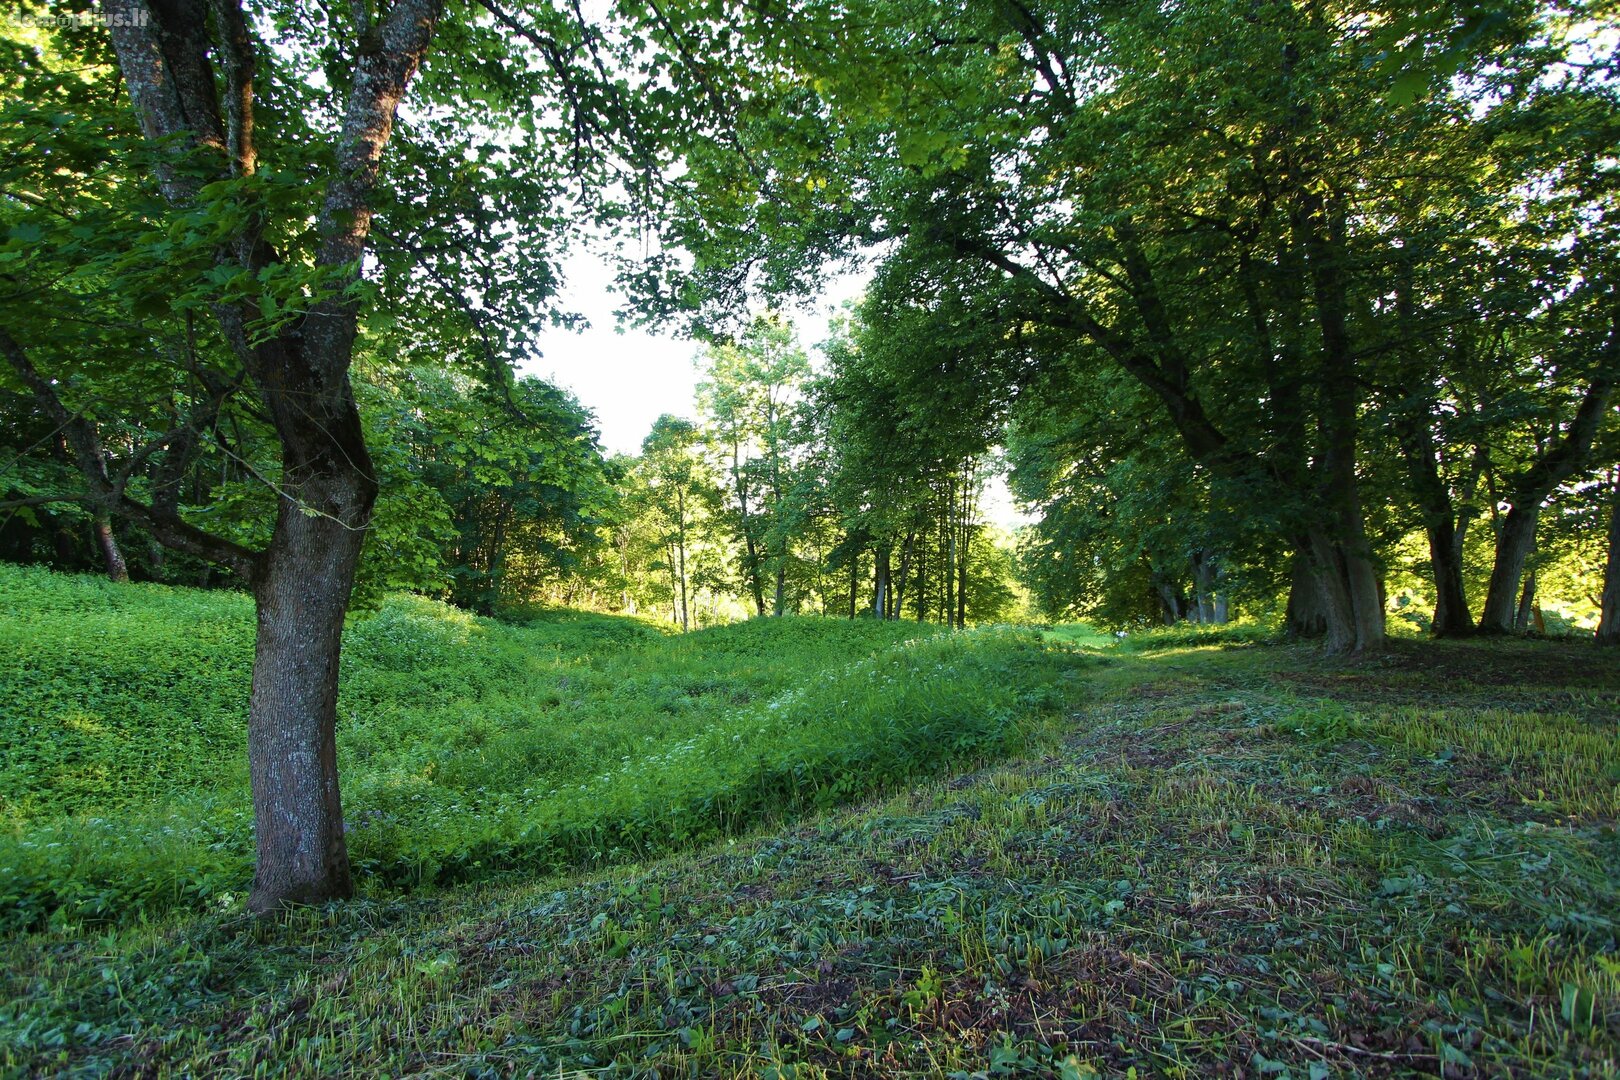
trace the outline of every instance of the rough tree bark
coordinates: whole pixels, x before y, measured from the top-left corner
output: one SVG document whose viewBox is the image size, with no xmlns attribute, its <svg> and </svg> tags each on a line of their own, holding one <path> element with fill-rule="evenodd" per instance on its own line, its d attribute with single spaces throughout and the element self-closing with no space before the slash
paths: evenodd
<svg viewBox="0 0 1620 1080">
<path fill-rule="evenodd" d="M 315 299 L 297 323 L 266 336 L 252 331 L 261 314 L 251 300 L 218 303 L 214 310 L 225 338 L 257 390 L 282 446 L 277 519 L 267 550 L 249 553 L 121 496 L 115 510 L 159 523 L 159 539 L 235 568 L 253 587 L 259 617 L 248 734 L 258 858 L 249 909 L 265 913 L 289 902 L 315 902 L 351 894 L 335 759 L 336 690 L 342 626 L 377 488 L 348 377 L 359 317 L 357 302 L 343 289 Z M 159 187 L 178 212 L 190 211 L 205 184 L 256 172 L 253 113 L 258 62 L 246 18 L 237 0 L 109 0 L 111 37 L 123 80 L 145 136 L 215 165 L 212 176 L 175 165 L 158 170 Z M 353 281 L 358 277 L 370 230 L 375 186 L 400 102 L 428 47 L 442 10 L 442 0 L 399 0 L 368 30 L 355 58 L 334 147 L 334 166 L 316 220 L 315 263 Z M 267 237 L 264 208 L 249 204 L 240 230 L 221 245 L 217 259 L 255 273 L 281 261 Z"/>
</svg>

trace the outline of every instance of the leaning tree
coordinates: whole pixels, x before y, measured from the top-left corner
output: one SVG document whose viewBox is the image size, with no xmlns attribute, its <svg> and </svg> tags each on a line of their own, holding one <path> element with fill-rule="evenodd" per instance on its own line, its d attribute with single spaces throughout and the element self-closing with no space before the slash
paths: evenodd
<svg viewBox="0 0 1620 1080">
<path fill-rule="evenodd" d="M 257 637 L 247 735 L 258 855 L 250 910 L 344 897 L 352 891 L 339 795 L 335 732 L 341 634 L 379 486 L 350 378 L 357 352 L 385 345 L 482 374 L 520 415 L 523 403 L 510 393 L 511 363 L 551 306 L 559 245 L 587 225 L 620 237 L 648 227 L 671 161 L 701 134 L 716 96 L 672 93 L 703 29 L 670 5 L 621 3 L 595 23 L 570 2 L 518 10 L 433 0 L 370 0 L 315 9 L 280 0 L 108 0 L 99 26 L 70 27 L 17 58 L 50 80 L 99 88 L 46 110 L 16 96 L 7 106 L 5 193 L 7 315 L 0 337 L 8 378 L 62 436 L 78 472 L 77 490 L 26 494 L 29 507 L 72 501 L 133 524 L 164 545 L 228 569 L 256 599 Z M 228 413 L 273 433 L 280 469 L 241 464 L 275 495 L 269 542 L 254 546 L 207 529 L 173 495 L 174 481 L 204 442 L 232 454 Z M 109 338 L 95 315 L 124 331 Z"/>
</svg>

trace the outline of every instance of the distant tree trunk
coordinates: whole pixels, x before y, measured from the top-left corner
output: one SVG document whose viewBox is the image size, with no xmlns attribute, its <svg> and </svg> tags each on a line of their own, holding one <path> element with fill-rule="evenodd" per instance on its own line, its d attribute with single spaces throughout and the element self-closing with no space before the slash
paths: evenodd
<svg viewBox="0 0 1620 1080">
<path fill-rule="evenodd" d="M 851 550 L 849 558 L 849 582 L 848 617 L 852 620 L 856 618 L 858 601 L 859 579 L 859 550 Z"/>
<path fill-rule="evenodd" d="M 774 579 L 773 616 L 780 617 L 785 614 L 785 579 L 786 569 L 784 556 L 778 556 Z"/>
<path fill-rule="evenodd" d="M 79 560 L 78 548 L 73 531 L 61 517 L 51 514 L 47 523 L 52 540 L 59 569 L 71 569 Z"/>
<path fill-rule="evenodd" d="M 732 473 L 739 506 L 740 529 L 745 543 L 745 574 L 758 616 L 763 616 L 766 610 L 763 589 L 760 554 L 754 533 L 755 525 L 749 509 L 747 479 L 742 467 L 740 441 L 734 433 L 732 440 Z"/>
<path fill-rule="evenodd" d="M 1514 630 L 1521 633 L 1532 632 L 1545 634 L 1545 623 L 1537 599 L 1537 571 L 1532 567 L 1525 575 L 1521 594 L 1515 616 Z"/>
<path fill-rule="evenodd" d="M 1512 505 L 1501 521 L 1485 607 L 1480 621 L 1480 631 L 1490 633 L 1506 633 L 1513 631 L 1516 614 L 1516 603 L 1525 566 L 1534 550 L 1540 510 L 1540 500 Z"/>
<path fill-rule="evenodd" d="M 1487 633 L 1506 633 L 1513 629 L 1516 599 L 1525 565 L 1534 547 L 1537 525 L 1542 506 L 1561 483 L 1575 475 L 1586 462 L 1613 388 L 1613 378 L 1602 374 L 1590 383 L 1565 433 L 1554 445 L 1542 453 L 1511 485 L 1510 507 L 1501 524 L 1480 630 Z M 1620 356 L 1620 314 L 1616 315 L 1604 348 L 1605 358 L 1612 365 Z"/>
<path fill-rule="evenodd" d="M 1202 549 L 1194 551 L 1191 559 L 1193 574 L 1196 609 L 1196 621 L 1207 625 L 1225 621 L 1224 610 L 1224 600 L 1217 596 L 1218 563 L 1215 558 Z M 1221 614 L 1217 616 L 1217 609 L 1221 609 Z"/>
<path fill-rule="evenodd" d="M 874 572 L 874 583 L 872 609 L 873 615 L 879 619 L 887 619 L 889 615 L 889 602 L 891 563 L 891 546 L 886 542 L 878 544 L 875 549 Z"/>
<path fill-rule="evenodd" d="M 965 628 L 965 620 L 967 604 L 971 542 L 971 526 L 964 524 L 963 531 L 963 540 L 957 562 L 956 625 L 959 629 Z"/>
<path fill-rule="evenodd" d="M 127 565 L 116 538 L 109 515 L 103 510 L 98 510 L 93 517 L 93 530 L 104 564 L 107 577 L 110 581 L 123 583 L 129 580 Z"/>
<path fill-rule="evenodd" d="M 957 561 L 957 581 L 956 626 L 964 630 L 967 608 L 968 588 L 973 532 L 975 482 L 973 478 L 973 467 L 971 461 L 964 470 L 960 508 L 960 546 Z"/>
<path fill-rule="evenodd" d="M 491 534 L 487 576 L 485 586 L 477 602 L 477 609 L 482 615 L 493 616 L 499 603 L 507 551 L 506 538 L 510 514 L 508 504 L 498 499 L 494 524 Z"/>
<path fill-rule="evenodd" d="M 1290 587 L 1287 604 L 1286 624 L 1288 637 L 1299 639 L 1314 639 L 1324 636 L 1327 630 L 1326 603 L 1319 584 L 1311 569 L 1311 556 L 1307 547 L 1302 547 L 1292 557 Z"/>
<path fill-rule="evenodd" d="M 1599 645 L 1620 645 L 1620 470 L 1615 472 L 1608 538 L 1608 546 L 1603 589 L 1600 600 L 1600 620 L 1594 637 Z"/>
<path fill-rule="evenodd" d="M 902 545 L 900 562 L 892 595 L 889 617 L 895 619 L 900 617 L 908 590 L 909 579 L 916 536 L 915 532 L 908 532 Z"/>
<path fill-rule="evenodd" d="M 928 540 L 926 523 L 918 539 L 916 582 L 914 592 L 914 601 L 915 617 L 918 622 L 927 622 L 929 602 L 927 568 Z"/>
<path fill-rule="evenodd" d="M 1154 567 L 1149 563 L 1152 594 L 1159 605 L 1162 621 L 1167 626 L 1173 625 L 1187 617 L 1187 608 L 1184 595 L 1179 583 Z"/>
<path fill-rule="evenodd" d="M 677 529 L 678 563 L 679 568 L 681 625 L 683 632 L 690 630 L 688 595 L 688 582 L 686 564 L 686 519 L 684 501 L 684 493 L 677 487 L 678 524 Z"/>
<path fill-rule="evenodd" d="M 942 615 L 947 626 L 953 625 L 955 606 L 956 562 L 956 536 L 952 520 L 955 497 L 954 480 L 947 485 L 947 496 L 941 510 L 941 527 L 945 545 Z"/>
</svg>

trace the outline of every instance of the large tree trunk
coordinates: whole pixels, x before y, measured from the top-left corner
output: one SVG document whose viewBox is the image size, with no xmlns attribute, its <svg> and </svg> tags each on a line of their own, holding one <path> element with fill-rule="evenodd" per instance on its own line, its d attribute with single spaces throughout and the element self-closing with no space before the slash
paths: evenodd
<svg viewBox="0 0 1620 1080">
<path fill-rule="evenodd" d="M 1462 558 L 1462 538 L 1450 493 L 1436 463 L 1429 409 L 1419 412 L 1404 413 L 1397 417 L 1395 425 L 1411 485 L 1423 518 L 1429 549 L 1431 573 L 1435 590 L 1435 608 L 1431 630 L 1438 637 L 1468 636 L 1474 630 L 1464 588 Z"/>
<path fill-rule="evenodd" d="M 1512 633 L 1523 571 L 1535 545 L 1540 509 L 1540 500 L 1512 506 L 1502 520 L 1484 609 L 1479 628 L 1484 633 Z"/>
<path fill-rule="evenodd" d="M 1308 540 L 1310 555 L 1307 567 L 1324 625 L 1324 645 L 1328 653 L 1359 653 L 1378 648 L 1384 640 L 1383 588 L 1375 568 L 1366 554 L 1351 549 L 1326 532 L 1318 530 L 1311 533 Z"/>
<path fill-rule="evenodd" d="M 1290 585 L 1287 604 L 1286 625 L 1288 637 L 1296 639 L 1314 639 L 1324 637 L 1327 631 L 1326 599 L 1311 567 L 1311 555 L 1307 546 L 1301 546 L 1291 560 Z"/>
<path fill-rule="evenodd" d="M 443 0 L 399 0 L 380 12 L 352 53 L 352 70 L 337 107 L 341 127 L 331 145 L 330 174 L 314 222 L 313 265 L 338 275 L 291 328 L 264 339 L 252 331 L 264 313 L 252 299 L 218 301 L 214 309 L 225 339 L 252 379 L 282 443 L 277 522 L 269 549 L 257 555 L 129 499 L 116 487 L 119 512 L 152 529 L 164 542 L 232 566 L 253 584 L 258 606 L 258 634 L 249 723 L 249 748 L 259 860 L 249 907 L 256 912 L 350 893 L 335 761 L 335 707 L 341 628 L 377 487 L 348 378 L 361 309 L 352 289 L 366 255 L 375 188 L 400 102 L 433 37 Z M 108 27 L 123 80 L 143 132 L 155 144 L 171 144 L 194 164 L 214 163 L 213 176 L 161 162 L 155 170 L 160 189 L 179 215 L 195 214 L 206 182 L 228 181 L 241 191 L 240 224 L 221 244 L 214 258 L 252 281 L 285 264 L 273 238 L 307 226 L 302 214 L 277 228 L 247 180 L 257 169 L 253 116 L 259 62 L 247 17 L 237 0 L 125 1 Z"/>
<path fill-rule="evenodd" d="M 316 515 L 283 498 L 262 578 L 256 586 L 257 632 L 248 737 L 258 859 L 249 910 L 265 913 L 285 903 L 310 903 L 347 897 L 352 893 L 338 783 L 335 732 L 341 634 L 365 532 L 346 523 L 367 518 L 376 491 L 372 480 L 352 473 L 321 478 L 299 489 L 300 498 Z"/>
<path fill-rule="evenodd" d="M 1620 474 L 1616 475 L 1614 483 L 1613 504 L 1611 508 L 1608 538 L 1608 548 L 1603 589 L 1600 600 L 1600 620 L 1594 638 L 1599 645 L 1620 645 Z"/>
<path fill-rule="evenodd" d="M 1436 602 L 1431 631 L 1438 637 L 1458 637 L 1472 634 L 1474 629 L 1464 587 L 1461 539 L 1453 517 L 1449 513 L 1430 519 L 1426 528 L 1432 577 L 1436 591 Z"/>
<path fill-rule="evenodd" d="M 1480 629 L 1487 633 L 1504 633 L 1512 630 L 1516 599 L 1525 565 L 1534 547 L 1539 514 L 1544 503 L 1561 484 L 1576 474 L 1584 465 L 1606 409 L 1614 384 L 1613 377 L 1606 373 L 1592 379 L 1562 437 L 1535 460 L 1513 483 L 1510 509 L 1503 518 Z M 1602 352 L 1610 366 L 1620 361 L 1620 314 L 1616 315 Z"/>
<path fill-rule="evenodd" d="M 1359 653 L 1381 647 L 1385 636 L 1381 581 L 1368 549 L 1356 470 L 1359 392 L 1355 358 L 1349 338 L 1344 256 L 1345 209 L 1339 197 L 1325 198 L 1309 188 L 1300 197 L 1294 225 L 1304 249 L 1317 310 L 1317 321 L 1322 337 L 1322 361 L 1320 377 L 1322 453 L 1315 490 L 1321 498 L 1332 535 L 1314 529 L 1311 536 L 1312 566 L 1323 585 L 1327 619 L 1326 651 Z"/>
</svg>

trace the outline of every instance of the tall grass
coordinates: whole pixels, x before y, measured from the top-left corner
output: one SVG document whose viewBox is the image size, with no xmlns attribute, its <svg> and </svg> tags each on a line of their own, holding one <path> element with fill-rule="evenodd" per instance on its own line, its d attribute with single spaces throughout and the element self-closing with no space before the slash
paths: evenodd
<svg viewBox="0 0 1620 1080">
<path fill-rule="evenodd" d="M 1030 720 L 1060 704 L 1071 653 L 1030 633 L 999 630 L 950 635 L 913 624 L 797 618 L 762 620 L 673 637 L 634 619 L 572 613 L 536 614 L 515 625 L 482 619 L 423 598 L 398 596 L 347 628 L 340 702 L 339 749 L 351 853 L 364 887 L 415 885 L 640 857 L 734 831 L 775 814 L 830 803 L 972 756 L 1000 752 L 1019 743 Z M 252 604 L 237 594 L 125 585 L 0 565 L 0 856 L 0 927 L 115 918 L 172 906 L 232 905 L 251 876 L 251 819 L 244 746 L 252 645 Z"/>
</svg>

